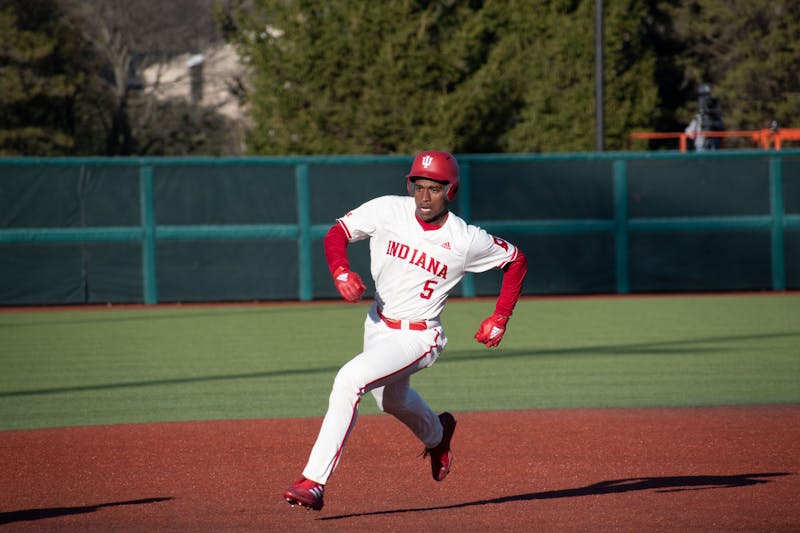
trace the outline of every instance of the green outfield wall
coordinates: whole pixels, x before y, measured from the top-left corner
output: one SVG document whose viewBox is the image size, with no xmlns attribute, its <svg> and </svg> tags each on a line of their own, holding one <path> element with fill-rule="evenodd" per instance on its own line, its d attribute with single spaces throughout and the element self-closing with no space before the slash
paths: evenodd
<svg viewBox="0 0 800 533">
<path fill-rule="evenodd" d="M 412 161 L 410 156 L 321 156 L 225 158 L 0 158 L 0 305 L 27 305 L 275 300 L 309 300 L 336 297 L 325 263 L 321 239 L 335 219 L 375 195 L 405 193 L 404 176 Z M 468 220 L 519 245 L 531 262 L 525 294 L 579 294 L 800 289 L 800 151 L 722 151 L 710 153 L 638 152 L 535 155 L 531 154 L 459 155 L 462 185 L 454 211 Z M 467 297 L 498 294 L 500 272 L 466 277 L 459 294 Z M 352 266 L 368 278 L 367 246 L 362 242 L 351 247 Z"/>
</svg>

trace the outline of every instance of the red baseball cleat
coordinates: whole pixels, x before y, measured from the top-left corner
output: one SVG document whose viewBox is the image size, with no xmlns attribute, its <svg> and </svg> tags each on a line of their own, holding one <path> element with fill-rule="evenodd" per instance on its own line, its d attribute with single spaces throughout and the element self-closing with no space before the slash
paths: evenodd
<svg viewBox="0 0 800 533">
<path fill-rule="evenodd" d="M 453 463 L 453 454 L 450 448 L 451 441 L 456 425 L 456 421 L 452 414 L 445 412 L 438 416 L 443 427 L 443 436 L 441 442 L 436 446 L 432 448 L 426 448 L 423 456 L 430 456 L 432 473 L 434 480 L 441 481 L 447 476 Z"/>
<path fill-rule="evenodd" d="M 318 511 L 322 509 L 324 504 L 323 500 L 324 486 L 315 482 L 302 477 L 284 492 L 284 497 L 289 504 L 293 506 L 298 505 L 305 508 Z"/>
</svg>

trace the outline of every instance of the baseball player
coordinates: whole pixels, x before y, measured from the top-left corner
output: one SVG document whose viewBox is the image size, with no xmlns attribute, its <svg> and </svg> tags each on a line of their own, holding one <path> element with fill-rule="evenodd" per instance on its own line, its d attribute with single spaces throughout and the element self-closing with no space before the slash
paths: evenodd
<svg viewBox="0 0 800 533">
<path fill-rule="evenodd" d="M 452 414 L 445 412 L 437 416 L 415 390 L 410 387 L 410 377 L 416 372 L 434 364 L 447 343 L 440 316 L 449 293 L 467 272 L 482 272 L 496 267 L 504 270 L 500 294 L 493 314 L 481 323 L 474 337 L 489 347 L 496 347 L 504 336 L 508 321 L 519 297 L 527 270 L 527 261 L 523 253 L 510 243 L 466 222 L 451 212 L 448 207 L 460 186 L 457 160 L 446 151 L 425 151 L 417 155 L 406 178 L 409 196 L 384 196 L 368 201 L 337 220 L 325 237 L 324 249 L 336 289 L 346 301 L 357 303 L 366 289 L 359 274 L 350 270 L 346 249 L 349 243 L 369 238 L 371 271 L 375 286 L 375 298 L 365 320 L 363 350 L 340 369 L 334 380 L 327 411 L 301 478 L 283 492 L 286 502 L 315 510 L 322 510 L 324 489 L 341 458 L 346 441 L 356 422 L 360 399 L 369 391 L 381 410 L 393 415 L 408 427 L 425 446 L 425 456 L 430 456 L 432 475 L 435 481 L 443 481 L 454 463 L 450 445 L 457 422 Z"/>
</svg>

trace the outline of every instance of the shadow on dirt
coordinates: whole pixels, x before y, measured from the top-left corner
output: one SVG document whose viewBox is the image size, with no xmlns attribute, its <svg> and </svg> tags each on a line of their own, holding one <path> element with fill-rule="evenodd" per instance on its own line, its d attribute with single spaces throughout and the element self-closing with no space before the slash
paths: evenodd
<svg viewBox="0 0 800 533">
<path fill-rule="evenodd" d="M 173 499 L 168 497 L 158 497 L 135 500 L 105 503 L 95 505 L 68 507 L 59 507 L 23 510 L 7 512 L 0 512 L 0 525 L 16 522 L 31 521 L 50 518 L 95 512 L 106 507 L 111 507 L 131 505 L 140 505 L 167 501 Z"/>
<path fill-rule="evenodd" d="M 319 520 L 333 520 L 356 517 L 454 509 L 526 501 L 622 493 L 636 491 L 675 492 L 693 490 L 702 490 L 740 487 L 772 482 L 771 478 L 794 474 L 787 472 L 755 473 L 729 475 L 716 475 L 649 477 L 609 480 L 603 481 L 582 487 L 558 490 L 515 495 L 483 500 L 431 507 L 426 507 L 357 513 L 319 518 Z"/>
</svg>

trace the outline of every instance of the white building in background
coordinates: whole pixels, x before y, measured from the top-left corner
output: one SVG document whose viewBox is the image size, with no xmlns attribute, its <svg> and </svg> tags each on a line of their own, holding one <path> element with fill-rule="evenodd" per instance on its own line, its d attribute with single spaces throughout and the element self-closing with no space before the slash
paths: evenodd
<svg viewBox="0 0 800 533">
<path fill-rule="evenodd" d="M 173 58 L 169 63 L 150 66 L 143 71 L 145 91 L 160 99 L 173 99 L 182 98 L 207 108 L 211 108 L 232 119 L 240 120 L 246 117 L 243 94 L 246 74 L 233 46 L 227 43 L 214 46 L 196 54 L 184 54 Z"/>
</svg>

